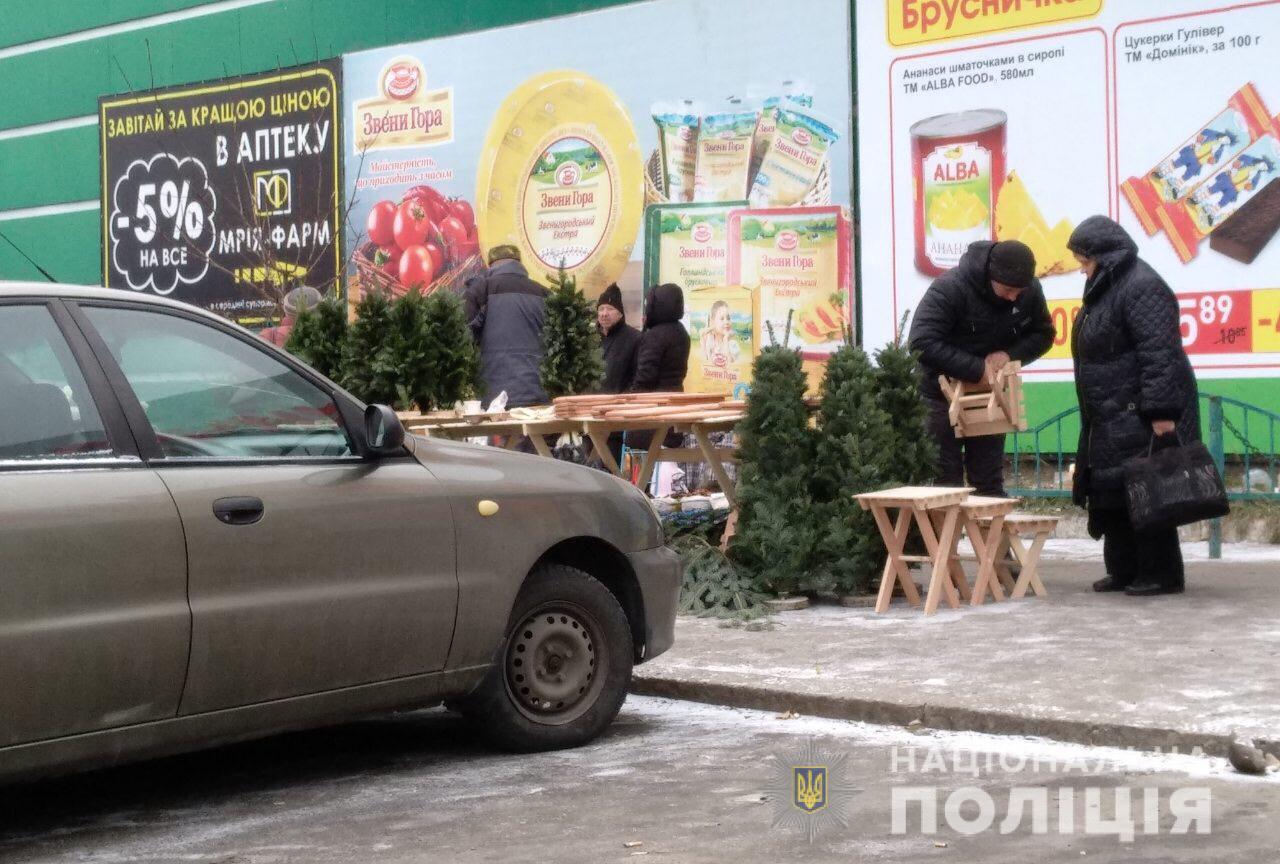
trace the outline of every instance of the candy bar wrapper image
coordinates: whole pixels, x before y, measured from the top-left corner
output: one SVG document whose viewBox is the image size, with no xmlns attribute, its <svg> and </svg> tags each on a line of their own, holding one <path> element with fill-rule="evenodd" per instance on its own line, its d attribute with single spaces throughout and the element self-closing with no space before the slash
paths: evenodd
<svg viewBox="0 0 1280 864">
<path fill-rule="evenodd" d="M 840 346 L 852 324 L 850 222 L 841 207 L 795 207 L 733 210 L 729 218 L 729 282 L 755 289 L 759 294 L 755 331 L 756 345 L 762 348 L 774 342 L 798 348 L 806 359 L 824 359 Z M 792 329 L 787 332 L 788 318 Z"/>
<path fill-rule="evenodd" d="M 755 353 L 755 321 L 759 313 L 757 292 L 745 286 L 705 286 L 687 292 L 685 325 L 690 335 L 691 345 L 685 391 L 733 395 L 750 382 L 752 359 Z"/>
<path fill-rule="evenodd" d="M 1214 251 L 1247 265 L 1251 263 L 1280 230 L 1280 182 L 1272 182 L 1255 195 L 1213 233 L 1210 238 L 1210 248 Z"/>
<path fill-rule="evenodd" d="M 1197 257 L 1200 242 L 1280 176 L 1280 142 L 1274 132 L 1260 138 L 1212 175 L 1181 202 L 1160 208 L 1159 217 L 1180 261 L 1186 263 Z"/>
<path fill-rule="evenodd" d="M 1159 212 L 1161 207 L 1181 201 L 1223 165 L 1231 160 L 1258 138 L 1271 130 L 1271 118 L 1254 84 L 1248 82 L 1229 98 L 1226 108 L 1177 147 L 1142 177 L 1129 177 L 1121 186 L 1122 192 L 1148 235 L 1153 236 L 1161 227 Z"/>
</svg>

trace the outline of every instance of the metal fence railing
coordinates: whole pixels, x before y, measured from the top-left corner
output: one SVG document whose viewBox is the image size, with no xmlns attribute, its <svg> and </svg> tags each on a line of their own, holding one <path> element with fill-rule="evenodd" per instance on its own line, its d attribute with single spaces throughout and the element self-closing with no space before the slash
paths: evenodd
<svg viewBox="0 0 1280 864">
<path fill-rule="evenodd" d="M 1280 501 L 1280 414 L 1231 397 L 1202 393 L 1199 398 L 1208 406 L 1202 413 L 1204 439 L 1226 483 L 1229 497 L 1234 501 Z M 1070 473 L 1077 446 L 1080 427 L 1079 407 L 1074 407 L 1058 413 L 1025 432 L 1012 433 L 1009 494 L 1025 498 L 1070 498 Z M 1221 524 L 1216 519 L 1210 531 L 1210 557 L 1221 557 Z"/>
</svg>

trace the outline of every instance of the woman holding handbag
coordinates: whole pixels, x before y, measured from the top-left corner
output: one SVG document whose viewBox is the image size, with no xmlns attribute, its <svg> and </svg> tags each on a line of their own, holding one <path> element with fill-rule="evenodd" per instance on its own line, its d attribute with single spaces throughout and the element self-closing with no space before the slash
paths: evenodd
<svg viewBox="0 0 1280 864">
<path fill-rule="evenodd" d="M 1137 245 L 1121 226 L 1105 216 L 1093 216 L 1080 223 L 1067 242 L 1086 276 L 1083 305 L 1073 329 L 1072 350 L 1082 424 L 1073 491 L 1074 503 L 1088 509 L 1090 535 L 1103 538 L 1107 576 L 1094 583 L 1095 591 L 1122 591 L 1134 597 L 1183 592 L 1184 568 L 1175 523 L 1137 530 L 1130 517 L 1125 485 L 1125 462 L 1166 446 L 1199 442 L 1200 430 L 1196 382 L 1191 364 L 1182 346 L 1177 298 L 1161 277 L 1137 255 Z"/>
</svg>

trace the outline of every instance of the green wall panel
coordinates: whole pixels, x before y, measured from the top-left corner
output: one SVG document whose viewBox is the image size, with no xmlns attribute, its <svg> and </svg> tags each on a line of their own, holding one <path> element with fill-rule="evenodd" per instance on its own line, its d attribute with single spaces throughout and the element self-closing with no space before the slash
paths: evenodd
<svg viewBox="0 0 1280 864">
<path fill-rule="evenodd" d="M 99 148 L 97 123 L 93 125 L 0 141 L 0 211 L 49 204 L 97 199 L 99 195 Z"/>
<path fill-rule="evenodd" d="M 556 15 L 621 4 L 618 0 L 474 0 L 464 3 L 429 0 L 415 3 L 404 0 L 280 0 L 68 45 L 0 61 L 0 130 L 95 113 L 98 96 L 261 71 L 386 44 L 453 34 Z"/>
<path fill-rule="evenodd" d="M 30 219 L 0 221 L 0 232 L 10 239 L 60 282 L 83 284 L 100 284 L 100 219 L 98 210 L 92 210 Z M 28 263 L 4 240 L 0 239 L 0 280 L 46 281 L 42 275 Z"/>
<path fill-rule="evenodd" d="M 16 45 L 155 15 L 203 5 L 210 0 L 54 0 L 42 3 L 33 3 L 28 0 L 0 0 L 0 21 L 5 22 L 0 29 L 0 48 Z"/>
</svg>

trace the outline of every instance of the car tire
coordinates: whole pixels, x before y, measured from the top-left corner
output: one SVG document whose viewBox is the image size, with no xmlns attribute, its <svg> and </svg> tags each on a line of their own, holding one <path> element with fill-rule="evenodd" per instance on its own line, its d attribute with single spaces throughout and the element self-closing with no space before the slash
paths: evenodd
<svg viewBox="0 0 1280 864">
<path fill-rule="evenodd" d="M 577 747 L 597 737 L 614 720 L 628 692 L 633 664 L 633 641 L 628 621 L 617 599 L 602 583 L 581 570 L 562 565 L 541 565 L 531 574 L 517 596 L 497 659 L 478 689 L 463 703 L 463 712 L 477 724 L 486 738 L 499 748 L 518 753 Z"/>
</svg>

